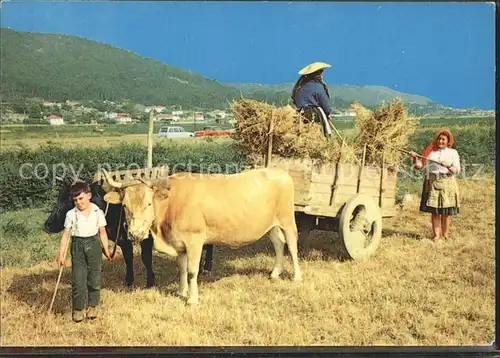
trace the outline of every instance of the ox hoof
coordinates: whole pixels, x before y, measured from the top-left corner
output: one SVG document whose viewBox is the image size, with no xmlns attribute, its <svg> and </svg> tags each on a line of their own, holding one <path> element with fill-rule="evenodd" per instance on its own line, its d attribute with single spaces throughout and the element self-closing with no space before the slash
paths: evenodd
<svg viewBox="0 0 500 358">
<path fill-rule="evenodd" d="M 212 275 L 211 271 L 203 269 L 200 273 L 202 276 L 206 276 L 210 277 Z"/>
<path fill-rule="evenodd" d="M 151 288 L 155 286 L 156 286 L 156 282 L 155 275 L 151 275 L 151 276 L 146 278 L 146 288 Z"/>
<path fill-rule="evenodd" d="M 293 277 L 292 281 L 296 282 L 300 282 L 302 281 L 302 277 L 300 276 L 297 276 Z"/>
<path fill-rule="evenodd" d="M 274 271 L 274 269 L 270 275 L 270 279 L 275 280 L 279 280 L 280 278 L 281 271 Z"/>
<path fill-rule="evenodd" d="M 190 298 L 187 300 L 187 304 L 190 305 L 197 305 L 199 303 L 198 300 L 199 299 Z"/>
<path fill-rule="evenodd" d="M 177 290 L 177 295 L 181 297 L 186 298 L 188 297 L 188 293 L 187 289 L 186 291 L 183 291 L 179 290 L 178 292 Z"/>
</svg>

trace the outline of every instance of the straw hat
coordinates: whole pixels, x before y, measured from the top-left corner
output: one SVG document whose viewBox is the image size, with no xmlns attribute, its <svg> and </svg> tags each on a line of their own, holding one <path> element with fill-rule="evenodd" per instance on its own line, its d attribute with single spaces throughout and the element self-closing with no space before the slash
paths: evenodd
<svg viewBox="0 0 500 358">
<path fill-rule="evenodd" d="M 323 62 L 315 62 L 308 65 L 302 69 L 298 72 L 301 75 L 307 75 L 316 72 L 316 71 L 331 67 L 332 66 L 328 64 Z"/>
</svg>

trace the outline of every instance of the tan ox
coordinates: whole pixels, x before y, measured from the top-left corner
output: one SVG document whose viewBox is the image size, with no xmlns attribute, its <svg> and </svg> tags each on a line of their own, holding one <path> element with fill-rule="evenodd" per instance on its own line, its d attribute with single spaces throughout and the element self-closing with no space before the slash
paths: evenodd
<svg viewBox="0 0 500 358">
<path fill-rule="evenodd" d="M 142 240 L 148 237 L 148 231 L 152 233 L 155 249 L 173 256 L 177 256 L 180 274 L 180 296 L 187 297 L 189 284 L 189 304 L 198 303 L 197 277 L 203 244 L 212 244 L 236 248 L 256 242 L 267 233 L 273 244 L 276 256 L 271 278 L 278 279 L 284 267 L 284 245 L 286 241 L 293 264 L 294 281 L 301 281 L 301 275 L 297 254 L 297 229 L 294 216 L 294 187 L 293 180 L 286 171 L 277 168 L 252 170 L 232 175 L 179 173 L 164 179 L 149 181 L 141 179 L 122 183 L 114 181 L 107 172 L 103 171 L 108 183 L 118 190 L 107 193 L 104 200 L 115 204 L 121 202 L 124 206 L 131 240 Z"/>
</svg>

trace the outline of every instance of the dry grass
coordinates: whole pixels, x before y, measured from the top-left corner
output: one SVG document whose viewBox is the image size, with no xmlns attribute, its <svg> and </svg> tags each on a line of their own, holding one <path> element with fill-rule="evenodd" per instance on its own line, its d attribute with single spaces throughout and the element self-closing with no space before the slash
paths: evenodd
<svg viewBox="0 0 500 358">
<path fill-rule="evenodd" d="M 236 120 L 235 131 L 235 138 L 243 152 L 256 164 L 260 163 L 263 157 L 267 154 L 269 138 L 272 132 L 273 140 L 272 153 L 285 158 L 311 158 L 323 161 L 339 161 L 347 163 L 361 162 L 365 145 L 366 155 L 365 159 L 367 163 L 380 163 L 382 159 L 382 153 L 386 163 L 395 164 L 401 160 L 401 150 L 407 147 L 409 135 L 415 131 L 418 122 L 408 117 L 407 109 L 401 100 L 396 99 L 371 111 L 356 103 L 351 106 L 356 111 L 356 135 L 343 137 L 344 144 L 334 132 L 328 140 L 323 134 L 321 125 L 317 123 L 307 123 L 302 116 L 290 106 L 276 107 L 267 103 L 253 100 L 241 99 L 232 102 L 232 109 Z M 341 157 L 341 145 L 343 145 Z"/>
<path fill-rule="evenodd" d="M 277 107 L 260 101 L 245 99 L 233 101 L 231 106 L 236 120 L 235 129 L 235 138 L 240 148 L 254 164 L 258 164 L 263 156 L 267 154 L 268 148 L 268 139 L 272 132 L 273 140 L 272 154 L 287 158 L 302 158 L 306 157 L 328 161 L 335 160 L 339 157 L 340 149 L 340 143 L 337 138 L 327 139 L 323 135 L 321 126 L 316 123 L 308 123 L 290 106 Z"/>
<path fill-rule="evenodd" d="M 387 103 L 389 105 L 381 105 L 373 111 L 366 109 L 358 103 L 353 104 L 352 107 L 356 113 L 356 117 L 355 126 L 357 131 L 357 135 L 353 143 L 358 152 L 366 145 L 366 163 L 380 163 L 383 156 L 386 163 L 397 164 L 401 159 L 402 155 L 399 149 L 404 149 L 407 147 L 409 135 L 413 133 L 417 127 L 418 121 L 414 118 L 409 118 L 406 107 L 400 98 Z"/>
<path fill-rule="evenodd" d="M 37 148 L 41 145 L 46 145 L 48 142 L 60 145 L 65 148 L 78 147 L 108 147 L 118 145 L 122 143 L 137 143 L 147 147 L 147 134 L 124 134 L 126 135 L 114 136 L 77 137 L 63 137 L 47 139 L 48 138 L 23 140 L 15 139 L 2 139 L 0 148 L 0 152 L 15 149 L 21 146 L 26 146 L 30 148 Z M 173 141 L 179 141 L 183 143 L 188 142 L 196 143 L 200 141 L 206 140 L 204 137 L 196 138 L 176 139 Z M 154 144 L 167 142 L 169 140 L 154 137 L 153 142 Z M 227 138 L 215 138 L 211 140 L 223 140 Z"/>
<path fill-rule="evenodd" d="M 156 255 L 153 262 L 159 284 L 157 289 L 140 289 L 146 283 L 138 254 L 134 257 L 137 290 L 128 291 L 123 288 L 124 269 L 122 261 L 104 264 L 101 317 L 97 321 L 74 324 L 71 320 L 69 270 L 65 271 L 55 305 L 55 314 L 47 318 L 43 315 L 50 301 L 58 271 L 48 263 L 28 269 L 2 268 L 1 293 L 2 300 L 1 327 L 2 345 L 138 345 L 142 346 L 169 345 L 474 345 L 490 344 L 494 334 L 494 178 L 461 181 L 462 198 L 462 214 L 452 224 L 452 241 L 435 244 L 422 238 L 429 237 L 428 216 L 418 212 L 418 202 L 410 203 L 394 218 L 384 220 L 384 236 L 377 254 L 368 262 L 342 262 L 336 259 L 338 235 L 325 232 L 313 232 L 310 236 L 301 261 L 304 279 L 302 283 L 292 283 L 288 273 L 282 281 L 272 282 L 267 278 L 273 261 L 271 244 L 264 240 L 252 246 L 237 250 L 215 247 L 213 277 L 201 277 L 199 307 L 189 307 L 173 293 L 177 288 L 177 269 L 172 260 Z M 290 273 L 291 263 L 287 262 L 286 268 Z"/>
</svg>

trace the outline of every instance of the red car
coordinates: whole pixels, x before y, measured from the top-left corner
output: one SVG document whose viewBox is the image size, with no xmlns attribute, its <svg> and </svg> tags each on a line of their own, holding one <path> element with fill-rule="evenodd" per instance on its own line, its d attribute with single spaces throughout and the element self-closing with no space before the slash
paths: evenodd
<svg viewBox="0 0 500 358">
<path fill-rule="evenodd" d="M 195 137 L 210 136 L 230 136 L 233 134 L 234 130 L 230 129 L 228 130 L 224 130 L 219 127 L 215 126 L 208 126 L 203 128 L 203 130 L 198 131 L 194 131 Z"/>
</svg>

